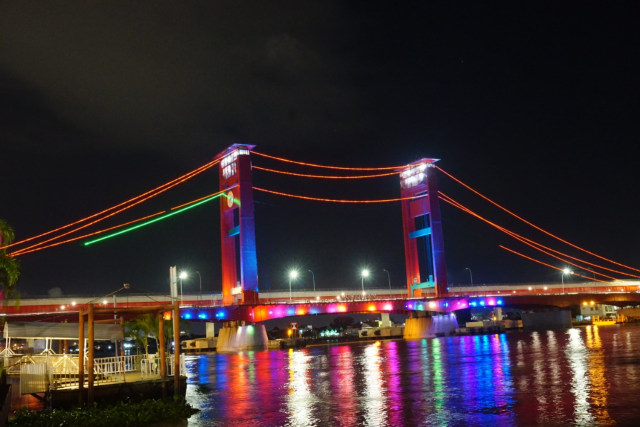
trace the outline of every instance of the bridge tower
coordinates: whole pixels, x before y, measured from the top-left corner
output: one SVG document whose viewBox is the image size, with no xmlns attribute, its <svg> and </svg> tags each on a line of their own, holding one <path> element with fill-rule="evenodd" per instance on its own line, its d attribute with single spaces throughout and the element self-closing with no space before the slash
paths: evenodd
<svg viewBox="0 0 640 427">
<path fill-rule="evenodd" d="M 401 201 L 403 225 L 407 286 L 409 296 L 420 296 L 429 292 L 428 289 L 434 288 L 435 296 L 445 296 L 447 292 L 447 279 L 442 227 L 434 163 L 440 159 L 429 159 L 425 158 L 407 165 L 402 169 L 400 175 L 401 198 L 413 198 Z"/>
<path fill-rule="evenodd" d="M 250 151 L 256 146 L 243 144 L 233 144 L 215 157 L 221 160 L 219 170 L 219 187 L 225 196 L 220 198 L 221 253 L 222 257 L 222 284 L 223 304 L 228 305 L 236 303 L 253 304 L 258 303 L 258 283 L 253 194 Z"/>
</svg>

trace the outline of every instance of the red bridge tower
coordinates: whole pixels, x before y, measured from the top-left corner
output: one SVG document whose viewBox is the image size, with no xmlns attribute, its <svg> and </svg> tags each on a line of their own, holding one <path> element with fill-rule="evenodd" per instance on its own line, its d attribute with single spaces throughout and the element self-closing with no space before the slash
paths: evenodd
<svg viewBox="0 0 640 427">
<path fill-rule="evenodd" d="M 256 304 L 258 300 L 258 283 L 253 194 L 250 151 L 256 146 L 243 144 L 233 144 L 215 157 L 221 159 L 219 170 L 219 186 L 226 196 L 220 198 L 221 250 L 222 260 L 222 284 L 223 304 L 228 305 L 236 303 L 249 304 Z"/>
<path fill-rule="evenodd" d="M 435 296 L 445 296 L 447 292 L 446 266 L 444 252 L 443 235 L 434 163 L 439 159 L 422 159 L 404 167 L 400 174 L 401 198 L 413 198 L 401 201 L 403 225 L 408 296 L 420 296 L 426 293 L 430 293 L 429 289 L 434 288 Z"/>
</svg>

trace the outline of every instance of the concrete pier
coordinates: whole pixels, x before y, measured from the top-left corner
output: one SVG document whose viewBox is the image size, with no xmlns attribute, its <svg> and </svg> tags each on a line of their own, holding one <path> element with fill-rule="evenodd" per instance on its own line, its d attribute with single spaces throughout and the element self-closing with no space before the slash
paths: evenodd
<svg viewBox="0 0 640 427">
<path fill-rule="evenodd" d="M 233 352 L 249 350 L 266 350 L 268 346 L 268 339 L 264 325 L 239 325 L 232 322 L 223 326 L 219 332 L 216 347 L 216 352 Z"/>
<path fill-rule="evenodd" d="M 444 315 L 438 315 L 427 317 L 407 318 L 405 322 L 404 334 L 404 338 L 408 340 L 414 339 L 431 338 L 438 336 L 453 334 L 458 326 L 456 317 L 452 314 L 446 314 Z"/>
</svg>

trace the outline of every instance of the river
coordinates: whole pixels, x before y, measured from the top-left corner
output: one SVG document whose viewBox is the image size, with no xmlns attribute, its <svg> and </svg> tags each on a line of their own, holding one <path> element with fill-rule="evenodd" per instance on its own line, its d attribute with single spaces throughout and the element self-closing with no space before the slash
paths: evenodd
<svg viewBox="0 0 640 427">
<path fill-rule="evenodd" d="M 428 426 L 491 425 L 625 425 L 640 421 L 640 325 L 591 326 L 561 330 L 511 332 L 502 334 L 446 337 L 413 341 L 395 340 L 309 347 L 302 349 L 217 354 L 189 355 L 186 361 L 188 376 L 187 401 L 201 411 L 189 418 L 189 425 L 286 426 L 379 426 L 424 425 Z"/>
</svg>

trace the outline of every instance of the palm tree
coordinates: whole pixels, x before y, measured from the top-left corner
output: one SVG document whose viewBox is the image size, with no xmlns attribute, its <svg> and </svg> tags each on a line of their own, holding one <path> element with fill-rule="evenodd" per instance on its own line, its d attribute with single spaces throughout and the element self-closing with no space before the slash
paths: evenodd
<svg viewBox="0 0 640 427">
<path fill-rule="evenodd" d="M 158 336 L 159 325 L 156 317 L 150 313 L 146 313 L 137 317 L 130 321 L 126 322 L 126 326 L 129 331 L 129 336 L 133 337 L 138 345 L 144 348 L 145 354 L 148 358 L 148 343 L 150 335 L 155 338 Z"/>
<path fill-rule="evenodd" d="M 7 254 L 7 250 L 3 247 L 12 243 L 15 237 L 14 231 L 4 220 L 0 219 L 0 301 L 5 297 L 10 297 L 16 295 L 16 284 L 18 280 L 20 272 L 20 268 L 19 261 L 14 257 Z"/>
</svg>

